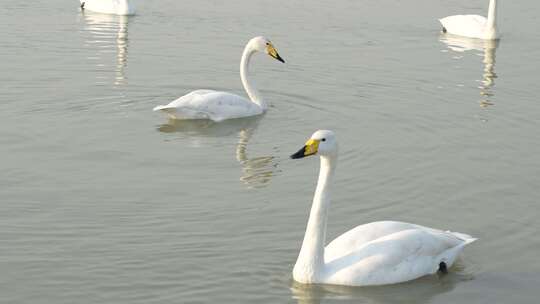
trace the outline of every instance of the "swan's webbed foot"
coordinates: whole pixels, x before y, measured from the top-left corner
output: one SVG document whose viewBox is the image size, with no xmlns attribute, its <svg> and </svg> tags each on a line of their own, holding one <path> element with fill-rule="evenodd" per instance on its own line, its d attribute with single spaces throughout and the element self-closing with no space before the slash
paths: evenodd
<svg viewBox="0 0 540 304">
<path fill-rule="evenodd" d="M 81 9 L 84 10 L 85 2 L 82 2 L 80 6 Z"/>
<path fill-rule="evenodd" d="M 445 262 L 441 262 L 440 261 L 439 266 L 438 272 L 442 274 L 447 274 L 448 272 L 447 266 Z"/>
<path fill-rule="evenodd" d="M 444 27 L 442 27 L 442 33 L 447 33 L 447 29 Z"/>
</svg>

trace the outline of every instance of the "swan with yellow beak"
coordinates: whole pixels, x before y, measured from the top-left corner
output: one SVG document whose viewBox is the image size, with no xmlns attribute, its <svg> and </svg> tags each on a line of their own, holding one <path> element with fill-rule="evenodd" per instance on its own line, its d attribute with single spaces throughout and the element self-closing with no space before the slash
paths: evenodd
<svg viewBox="0 0 540 304">
<path fill-rule="evenodd" d="M 183 120 L 194 119 L 206 119 L 218 122 L 224 120 L 259 115 L 264 113 L 267 109 L 267 104 L 259 92 L 248 78 L 248 67 L 253 54 L 258 52 L 267 54 L 271 57 L 283 63 L 285 62 L 269 39 L 261 36 L 250 39 L 243 52 L 240 65 L 240 74 L 243 85 L 249 99 L 231 93 L 204 89 L 200 90 L 196 90 L 177 99 L 166 105 L 155 106 L 154 111 L 160 111 L 166 113 L 170 118 Z"/>
<path fill-rule="evenodd" d="M 383 285 L 403 282 L 439 272 L 446 272 L 453 265 L 465 246 L 477 239 L 465 234 L 435 229 L 408 223 L 392 221 L 381 221 L 360 225 L 339 236 L 326 246 L 326 236 L 327 216 L 330 203 L 330 185 L 334 175 L 337 162 L 338 148 L 336 137 L 332 131 L 326 130 L 316 131 L 300 150 L 290 156 L 295 160 L 313 155 L 320 155 L 320 171 L 307 226 L 300 252 L 293 270 L 293 277 L 296 282 L 307 284 L 327 284 L 351 286 Z"/>
</svg>

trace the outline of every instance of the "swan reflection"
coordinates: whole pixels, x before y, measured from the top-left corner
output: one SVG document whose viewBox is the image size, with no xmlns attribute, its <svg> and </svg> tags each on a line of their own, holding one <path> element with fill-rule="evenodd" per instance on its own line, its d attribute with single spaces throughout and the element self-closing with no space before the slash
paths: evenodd
<svg viewBox="0 0 540 304">
<path fill-rule="evenodd" d="M 462 268 L 459 264 L 454 266 L 458 270 L 444 275 L 436 275 L 428 276 L 409 282 L 393 285 L 366 287 L 355 287 L 332 285 L 308 285 L 302 284 L 292 281 L 291 286 L 292 298 L 296 300 L 298 304 L 317 304 L 324 303 L 324 298 L 333 299 L 346 300 L 361 303 L 430 303 L 435 297 L 453 290 L 458 283 L 474 279 L 473 274 L 467 274 L 462 272 Z"/>
<path fill-rule="evenodd" d="M 160 125 L 157 129 L 161 132 L 167 133 L 180 132 L 190 135 L 188 136 L 199 145 L 202 138 L 231 136 L 237 133 L 238 139 L 236 146 L 236 159 L 241 166 L 242 171 L 240 179 L 244 184 L 250 188 L 257 188 L 266 186 L 270 181 L 275 173 L 278 163 L 277 158 L 271 155 L 265 156 L 249 157 L 247 152 L 249 142 L 257 127 L 260 117 L 250 117 L 252 118 L 235 119 L 217 123 L 207 120 L 182 120 L 170 119 L 166 124 Z"/>
<path fill-rule="evenodd" d="M 497 75 L 495 71 L 496 54 L 496 50 L 499 44 L 499 40 L 485 40 L 468 38 L 447 34 L 440 37 L 440 41 L 446 44 L 451 51 L 462 53 L 469 51 L 479 51 L 479 55 L 483 56 L 483 60 L 484 66 L 481 83 L 479 87 L 481 96 L 480 103 L 480 107 L 486 107 L 494 104 L 490 100 L 494 94 L 493 89 Z"/>
<path fill-rule="evenodd" d="M 237 160 L 242 166 L 243 173 L 240 180 L 250 187 L 260 187 L 268 183 L 274 174 L 274 169 L 278 166 L 274 156 L 264 156 L 249 158 L 247 155 L 247 145 L 253 133 L 254 129 L 244 129 L 239 132 L 239 141 L 236 150 L 236 156 Z"/>
<path fill-rule="evenodd" d="M 97 50 L 96 56 L 88 59 L 98 60 L 96 64 L 99 70 L 104 69 L 108 72 L 108 68 L 113 68 L 115 73 L 113 85 L 120 85 L 124 84 L 126 80 L 125 71 L 127 65 L 128 51 L 128 16 L 113 15 L 88 12 L 82 12 L 85 23 L 85 30 L 89 35 L 86 40 L 86 45 Z M 110 59 L 110 53 L 116 53 L 116 62 Z"/>
</svg>

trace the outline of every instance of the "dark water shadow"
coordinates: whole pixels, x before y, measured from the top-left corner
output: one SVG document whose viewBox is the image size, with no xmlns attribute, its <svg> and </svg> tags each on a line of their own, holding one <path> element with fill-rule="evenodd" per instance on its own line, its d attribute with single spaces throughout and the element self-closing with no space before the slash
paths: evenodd
<svg viewBox="0 0 540 304">
<path fill-rule="evenodd" d="M 191 137 L 205 137 L 214 138 L 232 136 L 238 137 L 235 152 L 236 159 L 241 166 L 242 171 L 240 179 L 248 188 L 258 188 L 267 186 L 277 171 L 278 164 L 278 160 L 275 155 L 253 156 L 248 156 L 248 150 L 249 142 L 255 133 L 262 116 L 257 116 L 239 119 L 232 119 L 217 123 L 210 120 L 181 120 L 169 119 L 168 122 L 157 127 L 157 131 L 165 133 L 183 133 Z"/>
<path fill-rule="evenodd" d="M 453 52 L 459 53 L 472 52 L 476 51 L 478 55 L 483 56 L 483 62 L 484 66 L 482 76 L 481 83 L 479 87 L 481 97 L 479 101 L 479 105 L 484 108 L 493 105 L 492 97 L 494 94 L 495 79 L 498 77 L 495 71 L 496 55 L 496 51 L 499 45 L 499 40 L 486 40 L 469 38 L 448 34 L 442 34 L 440 37 L 440 41 L 446 44 L 448 49 Z"/>
</svg>

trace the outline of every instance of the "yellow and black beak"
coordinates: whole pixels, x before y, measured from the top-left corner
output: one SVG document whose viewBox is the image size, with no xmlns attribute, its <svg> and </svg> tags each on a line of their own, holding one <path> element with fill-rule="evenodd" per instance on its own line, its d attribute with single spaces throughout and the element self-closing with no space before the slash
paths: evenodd
<svg viewBox="0 0 540 304">
<path fill-rule="evenodd" d="M 270 56 L 283 63 L 285 63 L 285 62 L 280 56 L 274 46 L 270 43 L 268 43 L 267 46 L 267 52 Z"/>
<path fill-rule="evenodd" d="M 319 140 L 311 139 L 309 139 L 306 143 L 304 147 L 303 147 L 298 151 L 290 156 L 293 159 L 297 159 L 316 154 L 318 152 Z"/>
</svg>

